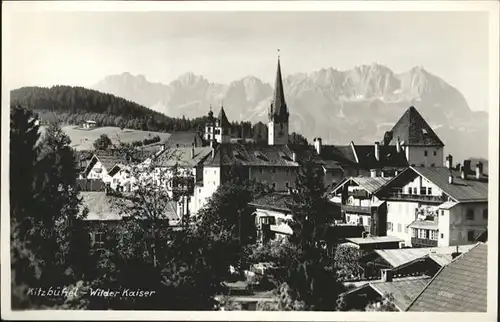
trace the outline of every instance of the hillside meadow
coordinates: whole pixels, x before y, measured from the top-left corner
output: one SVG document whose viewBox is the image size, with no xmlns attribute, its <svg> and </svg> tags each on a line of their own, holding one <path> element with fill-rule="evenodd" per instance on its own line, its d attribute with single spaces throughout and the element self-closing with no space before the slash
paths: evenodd
<svg viewBox="0 0 500 322">
<path fill-rule="evenodd" d="M 81 127 L 73 125 L 62 126 L 63 131 L 70 137 L 72 147 L 79 151 L 86 150 L 92 150 L 93 148 L 94 141 L 103 134 L 106 134 L 114 144 L 118 144 L 120 142 L 130 143 L 134 141 L 140 141 L 157 136 L 159 136 L 162 142 L 169 138 L 170 134 L 166 133 L 149 131 L 145 131 L 129 129 L 121 129 L 118 127 L 112 127 L 108 126 L 104 127 L 98 127 L 91 129 L 82 129 Z M 41 126 L 40 130 L 42 134 L 45 132 L 46 126 Z"/>
</svg>

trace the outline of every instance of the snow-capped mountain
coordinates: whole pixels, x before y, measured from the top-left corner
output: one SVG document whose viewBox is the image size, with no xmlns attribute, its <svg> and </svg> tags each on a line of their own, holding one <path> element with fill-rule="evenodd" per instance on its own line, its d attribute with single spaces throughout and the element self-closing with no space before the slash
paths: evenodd
<svg viewBox="0 0 500 322">
<path fill-rule="evenodd" d="M 447 146 L 448 152 L 456 154 L 460 159 L 464 144 L 468 146 L 468 154 L 487 158 L 488 118 L 485 112 L 472 112 L 462 94 L 442 79 L 421 67 L 415 67 L 405 72 L 396 74 L 388 67 L 374 63 L 355 67 L 349 70 L 342 71 L 332 68 L 326 68 L 309 73 L 302 73 L 284 76 L 285 95 L 290 113 L 290 131 L 299 131 L 309 138 L 321 136 L 324 142 L 345 144 L 351 141 L 361 144 L 371 143 L 382 138 L 384 132 L 391 127 L 410 105 L 414 105 L 441 137 Z M 184 74 L 167 85 L 149 82 L 143 75 L 134 76 L 129 73 L 119 75 L 109 76 L 95 85 L 94 89 L 119 96 L 173 117 L 185 116 L 190 118 L 204 115 L 208 112 L 210 104 L 216 113 L 223 102 L 229 120 L 267 121 L 267 114 L 273 91 L 273 86 L 253 76 L 248 76 L 227 84 L 212 83 L 202 76 L 191 73 Z"/>
</svg>

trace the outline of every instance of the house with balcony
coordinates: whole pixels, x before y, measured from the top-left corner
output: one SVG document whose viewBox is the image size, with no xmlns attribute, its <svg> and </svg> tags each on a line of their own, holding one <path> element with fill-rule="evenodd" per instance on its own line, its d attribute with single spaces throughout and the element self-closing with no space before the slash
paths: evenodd
<svg viewBox="0 0 500 322">
<path fill-rule="evenodd" d="M 378 198 L 387 202 L 387 235 L 403 238 L 406 246 L 419 247 L 437 247 L 470 244 L 475 243 L 479 236 L 487 230 L 488 220 L 488 176 L 483 173 L 480 161 L 476 166 L 475 171 L 470 168 L 470 161 L 465 160 L 463 165 L 458 167 L 452 167 L 452 156 L 448 156 L 446 166 L 442 167 L 410 167 L 392 179 L 376 193 Z"/>
<path fill-rule="evenodd" d="M 257 241 L 262 243 L 272 239 L 282 239 L 293 234 L 293 229 L 289 226 L 289 222 L 293 220 L 293 216 L 291 206 L 293 203 L 293 198 L 291 194 L 287 193 L 271 193 L 256 199 L 249 203 L 249 207 L 253 208 L 253 215 L 255 219 L 255 223 L 257 231 Z M 327 205 L 328 216 L 331 218 L 332 226 L 327 234 L 338 236 L 338 234 L 335 234 L 336 229 L 334 224 L 336 219 L 339 219 L 340 213 L 340 209 L 336 204 L 329 202 Z M 359 236 L 359 230 L 355 234 Z"/>
<path fill-rule="evenodd" d="M 387 230 L 386 226 L 387 218 L 387 207 L 386 202 L 377 198 L 375 192 L 377 191 L 393 178 L 389 177 L 377 177 L 350 177 L 343 180 L 331 191 L 330 195 L 331 201 L 338 203 L 340 205 L 342 217 L 347 224 L 355 224 L 363 227 L 365 231 L 372 236 L 386 236 Z"/>
</svg>

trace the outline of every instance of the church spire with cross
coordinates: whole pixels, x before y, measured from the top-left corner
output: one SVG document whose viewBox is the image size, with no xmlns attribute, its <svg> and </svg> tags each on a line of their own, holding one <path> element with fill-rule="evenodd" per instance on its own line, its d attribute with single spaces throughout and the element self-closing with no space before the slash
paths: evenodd
<svg viewBox="0 0 500 322">
<path fill-rule="evenodd" d="M 288 124 L 289 114 L 285 100 L 280 61 L 280 51 L 278 48 L 278 61 L 273 100 L 272 100 L 268 115 L 269 119 L 268 128 L 268 145 L 284 144 L 288 144 Z"/>
</svg>

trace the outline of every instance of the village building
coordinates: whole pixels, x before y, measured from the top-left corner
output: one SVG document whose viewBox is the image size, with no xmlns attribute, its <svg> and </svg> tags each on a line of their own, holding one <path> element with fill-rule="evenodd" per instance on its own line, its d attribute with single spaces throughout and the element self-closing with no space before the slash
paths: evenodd
<svg viewBox="0 0 500 322">
<path fill-rule="evenodd" d="M 403 240 L 399 238 L 391 236 L 367 236 L 367 234 L 363 234 L 361 237 L 356 237 L 346 238 L 345 241 L 346 244 L 357 248 L 363 251 L 371 251 L 377 249 L 395 249 L 399 248 L 401 243 Z"/>
<path fill-rule="evenodd" d="M 452 166 L 452 156 L 447 156 L 447 167 L 410 167 L 392 179 L 376 193 L 377 197 L 387 202 L 387 235 L 403 238 L 406 246 L 419 247 L 428 247 L 460 245 L 474 243 L 479 236 L 487 230 L 488 218 L 488 176 L 482 172 L 482 163 L 477 163 L 475 172 L 470 169 L 470 163 L 466 160 L 459 170 Z"/>
<path fill-rule="evenodd" d="M 382 269 L 390 269 L 394 277 L 400 277 L 422 275 L 434 276 L 437 271 L 442 267 L 450 263 L 457 254 L 463 253 L 468 251 L 475 246 L 471 245 L 452 246 L 445 247 L 423 248 L 380 249 L 374 250 L 364 255 L 357 260 L 359 266 L 363 271 L 363 278 L 368 279 L 379 278 Z"/>
<path fill-rule="evenodd" d="M 88 120 L 82 123 L 82 128 L 87 129 L 95 128 L 97 124 L 97 122 L 92 120 Z"/>
<path fill-rule="evenodd" d="M 478 243 L 475 247 L 455 258 L 452 262 L 440 269 L 420 293 L 415 297 L 406 310 L 412 312 L 487 312 L 487 298 L 488 280 L 487 275 L 488 247 L 486 243 Z"/>
<path fill-rule="evenodd" d="M 408 307 L 413 299 L 425 288 L 431 277 L 426 275 L 401 278 L 393 278 L 391 270 L 381 270 L 381 280 L 369 282 L 343 293 L 340 296 L 349 310 L 359 310 L 364 311 L 367 305 L 371 304 L 380 305 L 386 296 L 392 295 L 391 302 L 398 311 L 405 311 Z"/>
<path fill-rule="evenodd" d="M 406 160 L 410 166 L 431 167 L 439 167 L 443 165 L 444 151 L 444 144 L 417 110 L 414 106 L 410 106 L 390 131 L 386 132 L 382 141 L 385 146 L 396 146 L 398 152 L 403 150 L 406 157 Z"/>
<path fill-rule="evenodd" d="M 342 216 L 346 223 L 363 226 L 365 231 L 372 236 L 386 236 L 387 232 L 387 205 L 385 201 L 378 199 L 374 193 L 387 183 L 392 177 L 377 177 L 350 177 L 343 180 L 332 190 L 330 194 L 332 202 L 336 202 L 340 205 L 342 212 Z"/>
</svg>

